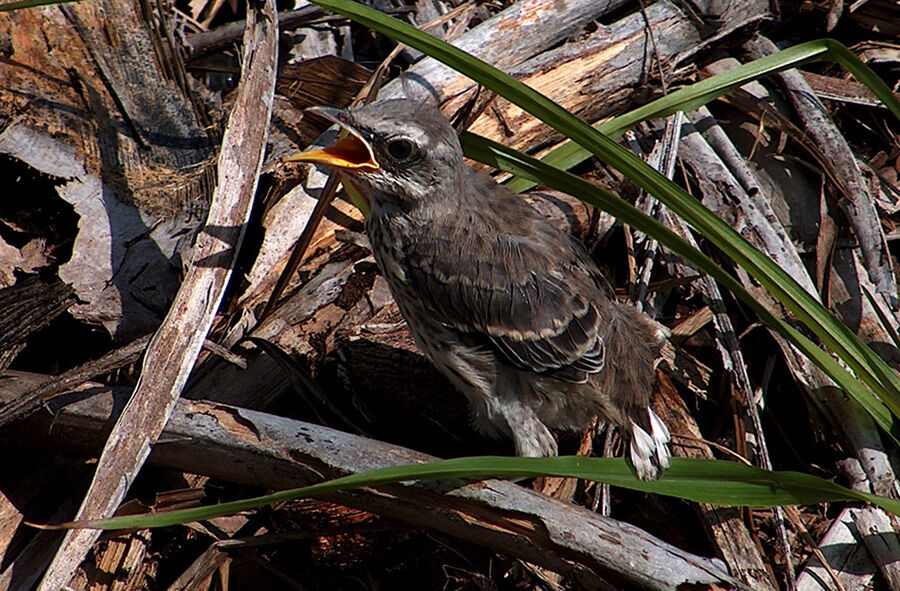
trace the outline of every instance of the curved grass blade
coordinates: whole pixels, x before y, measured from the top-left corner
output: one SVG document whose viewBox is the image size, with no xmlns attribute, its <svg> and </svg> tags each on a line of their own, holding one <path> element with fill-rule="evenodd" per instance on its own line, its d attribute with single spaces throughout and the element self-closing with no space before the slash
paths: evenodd
<svg viewBox="0 0 900 591">
<path fill-rule="evenodd" d="M 747 83 L 781 71 L 817 61 L 831 61 L 841 64 L 870 89 L 896 117 L 900 120 L 900 102 L 881 79 L 843 45 L 829 38 L 802 43 L 690 85 L 633 110 L 625 114 L 595 125 L 595 129 L 611 138 L 616 139 L 640 122 L 669 116 L 679 111 L 692 111 Z M 569 141 L 547 153 L 541 160 L 555 167 L 567 170 L 591 157 L 591 153 L 576 143 Z M 517 178 L 507 183 L 507 187 L 516 192 L 521 192 L 536 185 L 536 181 Z"/>
<path fill-rule="evenodd" d="M 648 166 L 634 155 L 574 116 L 557 104 L 533 89 L 482 61 L 450 45 L 382 13 L 349 0 L 313 0 L 315 4 L 338 13 L 410 46 L 465 74 L 574 140 L 600 159 L 621 172 L 639 186 L 655 196 L 745 270 L 771 293 L 848 365 L 883 402 L 895 416 L 900 416 L 900 378 L 852 332 L 772 261 L 682 189 Z M 793 342 L 795 334 L 781 333 Z M 819 365 L 821 356 L 813 359 Z"/>
<path fill-rule="evenodd" d="M 102 529 L 126 529 L 170 526 L 239 513 L 273 503 L 355 489 L 415 480 L 451 479 L 470 480 L 548 476 L 566 476 L 606 483 L 624 488 L 719 505 L 765 507 L 785 505 L 805 505 L 837 501 L 858 501 L 871 503 L 896 514 L 900 514 L 900 501 L 848 489 L 814 476 L 795 472 L 773 472 L 733 462 L 679 458 L 672 458 L 671 466 L 659 481 L 643 481 L 638 479 L 623 458 L 586 458 L 575 456 L 536 458 L 482 456 L 379 469 L 270 495 L 205 507 L 154 514 L 116 517 L 110 519 L 62 524 L 61 528 L 86 527 Z"/>
</svg>

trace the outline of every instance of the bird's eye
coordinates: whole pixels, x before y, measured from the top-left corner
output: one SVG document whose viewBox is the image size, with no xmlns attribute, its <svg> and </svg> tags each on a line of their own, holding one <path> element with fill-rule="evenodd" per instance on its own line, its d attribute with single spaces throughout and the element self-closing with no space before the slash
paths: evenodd
<svg viewBox="0 0 900 591">
<path fill-rule="evenodd" d="M 401 138 L 392 140 L 386 146 L 387 153 L 394 159 L 400 161 L 406 160 L 412 157 L 415 151 L 415 145 L 408 139 Z"/>
</svg>

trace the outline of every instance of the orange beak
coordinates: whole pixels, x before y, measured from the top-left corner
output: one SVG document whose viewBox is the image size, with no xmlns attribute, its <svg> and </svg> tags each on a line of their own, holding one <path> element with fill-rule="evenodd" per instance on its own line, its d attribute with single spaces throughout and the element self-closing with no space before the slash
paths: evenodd
<svg viewBox="0 0 900 591">
<path fill-rule="evenodd" d="M 339 125 L 346 131 L 347 135 L 330 147 L 303 152 L 286 158 L 285 162 L 306 162 L 320 164 L 347 171 L 363 169 L 376 170 L 380 168 L 370 144 L 347 121 L 347 116 L 345 111 L 323 107 L 312 107 L 307 109 Z"/>
</svg>

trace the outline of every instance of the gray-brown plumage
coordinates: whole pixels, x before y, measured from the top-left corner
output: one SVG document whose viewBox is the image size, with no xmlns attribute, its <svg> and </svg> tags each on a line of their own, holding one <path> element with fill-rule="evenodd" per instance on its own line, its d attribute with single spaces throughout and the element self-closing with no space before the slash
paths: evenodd
<svg viewBox="0 0 900 591">
<path fill-rule="evenodd" d="M 658 350 L 664 339 L 663 329 L 644 315 L 607 297 L 599 272 L 579 242 L 551 225 L 522 199 L 464 163 L 457 135 L 436 108 L 408 100 L 392 100 L 350 111 L 319 108 L 318 112 L 345 127 L 352 135 L 331 148 L 305 153 L 291 159 L 324 163 L 338 168 L 372 201 L 366 227 L 377 262 L 421 350 L 470 400 L 476 427 L 486 433 L 511 437 L 520 456 L 556 455 L 556 443 L 548 428 L 584 429 L 597 417 L 619 426 L 630 442 L 630 457 L 640 478 L 656 478 L 668 465 L 668 429 L 649 407 Z"/>
</svg>

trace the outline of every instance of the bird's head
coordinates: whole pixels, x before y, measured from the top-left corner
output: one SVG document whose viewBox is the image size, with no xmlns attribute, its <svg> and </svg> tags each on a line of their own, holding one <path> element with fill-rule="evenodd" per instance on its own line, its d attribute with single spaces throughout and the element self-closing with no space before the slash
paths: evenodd
<svg viewBox="0 0 900 591">
<path fill-rule="evenodd" d="M 308 151 L 289 157 L 288 161 L 308 162 L 326 165 L 337 169 L 347 176 L 372 200 L 374 205 L 390 203 L 407 209 L 447 193 L 443 189 L 459 186 L 463 172 L 462 150 L 456 133 L 438 109 L 427 104 L 407 99 L 394 99 L 350 110 L 341 110 L 324 107 L 314 107 L 310 110 L 339 125 L 348 132 L 346 137 L 330 147 Z"/>
</svg>

